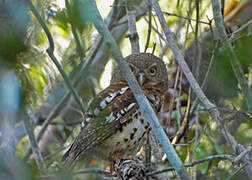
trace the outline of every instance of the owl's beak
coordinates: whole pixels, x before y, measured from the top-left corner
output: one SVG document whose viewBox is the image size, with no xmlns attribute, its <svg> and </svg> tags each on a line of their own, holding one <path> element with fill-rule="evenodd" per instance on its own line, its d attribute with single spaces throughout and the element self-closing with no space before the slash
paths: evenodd
<svg viewBox="0 0 252 180">
<path fill-rule="evenodd" d="M 145 84 L 146 79 L 144 75 L 144 73 L 139 73 L 138 75 L 138 79 L 137 79 L 141 87 L 142 85 L 143 87 L 144 82 Z"/>
</svg>

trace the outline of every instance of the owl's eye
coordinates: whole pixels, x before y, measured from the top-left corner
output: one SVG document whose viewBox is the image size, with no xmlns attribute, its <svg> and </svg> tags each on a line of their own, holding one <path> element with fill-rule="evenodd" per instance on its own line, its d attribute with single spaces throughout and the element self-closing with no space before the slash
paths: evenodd
<svg viewBox="0 0 252 180">
<path fill-rule="evenodd" d="M 155 76 L 157 72 L 157 67 L 156 66 L 152 66 L 149 70 L 149 74 L 152 76 Z"/>
</svg>

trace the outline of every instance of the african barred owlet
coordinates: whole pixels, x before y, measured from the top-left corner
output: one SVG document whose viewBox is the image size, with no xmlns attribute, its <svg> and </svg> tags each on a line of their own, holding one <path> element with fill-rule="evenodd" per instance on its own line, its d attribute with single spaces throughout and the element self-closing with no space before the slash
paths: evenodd
<svg viewBox="0 0 252 180">
<path fill-rule="evenodd" d="M 151 129 L 148 122 L 144 118 L 135 99 L 133 94 L 126 81 L 118 69 L 116 69 L 112 76 L 111 85 L 97 95 L 90 104 L 86 113 L 82 126 L 81 131 L 69 149 L 63 157 L 64 162 L 70 165 L 82 156 L 85 159 L 96 159 L 105 161 L 107 163 L 113 163 L 117 160 L 129 156 L 133 156 L 138 152 L 145 142 L 147 136 Z M 125 58 L 136 78 L 138 82 L 156 113 L 160 110 L 163 100 L 163 93 L 167 90 L 168 84 L 167 70 L 163 62 L 157 57 L 148 53 L 132 54 Z"/>
</svg>

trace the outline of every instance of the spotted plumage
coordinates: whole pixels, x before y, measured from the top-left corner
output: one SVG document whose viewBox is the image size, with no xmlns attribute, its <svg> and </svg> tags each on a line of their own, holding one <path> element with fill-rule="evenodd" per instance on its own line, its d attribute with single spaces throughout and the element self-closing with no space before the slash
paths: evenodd
<svg viewBox="0 0 252 180">
<path fill-rule="evenodd" d="M 64 155 L 63 159 L 67 164 L 71 164 L 82 156 L 89 159 L 98 159 L 113 163 L 117 160 L 126 156 L 135 155 L 140 149 L 145 142 L 147 136 L 151 129 L 148 122 L 144 118 L 143 114 L 142 114 L 131 90 L 118 69 L 116 69 L 112 77 L 111 85 L 96 96 L 90 104 L 83 121 L 81 131 L 69 149 Z M 160 110 L 163 100 L 163 95 L 168 83 L 166 69 L 164 63 L 154 55 L 145 53 L 131 55 L 125 58 L 139 83 L 147 98 L 156 112 Z"/>
</svg>

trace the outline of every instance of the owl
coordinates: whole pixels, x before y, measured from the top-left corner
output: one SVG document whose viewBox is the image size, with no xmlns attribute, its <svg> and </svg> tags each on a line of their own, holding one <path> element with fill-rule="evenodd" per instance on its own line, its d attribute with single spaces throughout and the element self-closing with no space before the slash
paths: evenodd
<svg viewBox="0 0 252 180">
<path fill-rule="evenodd" d="M 134 156 L 144 144 L 151 129 L 148 122 L 146 121 L 128 84 L 122 75 L 118 67 L 113 73 L 110 86 L 101 92 L 93 99 L 88 108 L 81 126 L 81 131 L 67 152 L 64 154 L 63 159 L 66 165 L 70 165 L 77 161 L 82 156 L 84 160 L 93 159 L 100 160 L 107 163 L 112 164 L 118 160 L 125 157 Z M 157 57 L 148 53 L 131 54 L 125 58 L 139 84 L 156 113 L 160 111 L 163 101 L 163 95 L 168 87 L 168 79 L 166 67 L 162 61 Z"/>
</svg>

